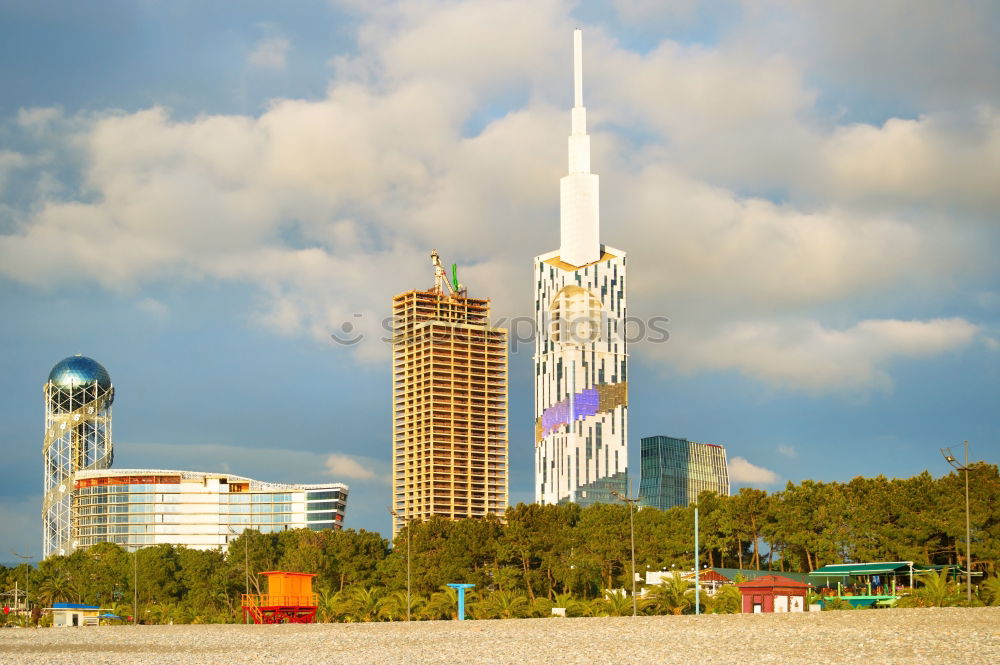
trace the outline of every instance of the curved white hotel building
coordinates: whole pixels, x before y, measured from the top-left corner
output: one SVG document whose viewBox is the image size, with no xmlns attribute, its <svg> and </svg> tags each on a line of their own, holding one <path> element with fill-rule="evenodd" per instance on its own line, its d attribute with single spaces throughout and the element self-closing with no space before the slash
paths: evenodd
<svg viewBox="0 0 1000 665">
<path fill-rule="evenodd" d="M 188 471 L 126 469 L 77 471 L 74 477 L 70 518 L 73 549 L 84 548 L 102 542 L 113 542 L 133 551 L 142 547 L 163 544 L 180 545 L 196 549 L 227 548 L 229 542 L 247 528 L 267 533 L 291 529 L 309 528 L 315 530 L 341 529 L 349 486 L 340 483 L 322 484 L 289 484 L 267 483 L 229 474 Z"/>
</svg>

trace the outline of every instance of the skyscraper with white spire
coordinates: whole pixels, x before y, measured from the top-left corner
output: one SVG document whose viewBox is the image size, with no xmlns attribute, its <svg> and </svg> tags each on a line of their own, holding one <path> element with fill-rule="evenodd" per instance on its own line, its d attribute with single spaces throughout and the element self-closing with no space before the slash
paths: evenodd
<svg viewBox="0 0 1000 665">
<path fill-rule="evenodd" d="M 560 180 L 560 249 L 535 257 L 536 319 L 535 380 L 535 502 L 546 504 L 573 502 L 584 504 L 612 500 L 611 491 L 626 492 L 628 456 L 627 439 L 627 353 L 624 335 L 626 311 L 626 252 L 599 243 L 599 179 L 590 169 L 590 144 L 582 95 L 582 33 L 574 31 L 574 103 L 568 147 L 568 174 Z"/>
</svg>

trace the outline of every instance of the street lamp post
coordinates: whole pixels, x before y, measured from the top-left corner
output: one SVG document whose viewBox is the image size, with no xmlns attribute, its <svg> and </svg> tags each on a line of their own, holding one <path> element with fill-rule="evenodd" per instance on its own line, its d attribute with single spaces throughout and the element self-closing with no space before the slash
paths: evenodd
<svg viewBox="0 0 1000 665">
<path fill-rule="evenodd" d="M 31 565 L 30 564 L 30 560 L 34 558 L 34 555 L 23 555 L 12 549 L 10 549 L 12 554 L 25 561 L 26 565 L 26 569 L 25 576 L 26 580 L 24 605 L 26 614 L 28 613 L 29 609 L 30 576 L 29 578 Z M 16 596 L 15 598 L 15 604 L 16 602 Z"/>
<path fill-rule="evenodd" d="M 406 619 L 408 623 L 411 619 L 411 525 L 411 518 L 408 516 L 400 516 L 394 509 L 390 508 L 388 512 L 395 518 L 404 520 L 406 530 L 407 540 L 406 569 L 406 584 L 407 588 L 406 595 Z"/>
<path fill-rule="evenodd" d="M 971 604 L 972 595 L 971 574 L 972 576 L 971 541 L 970 504 L 969 493 L 969 444 L 967 440 L 963 442 L 964 452 L 964 464 L 959 466 L 950 448 L 942 448 L 941 452 L 947 462 L 954 468 L 959 471 L 963 471 L 965 476 L 965 502 L 966 524 L 966 552 L 967 602 Z"/>
<path fill-rule="evenodd" d="M 611 489 L 611 494 L 629 505 L 630 529 L 631 557 L 632 596 L 633 613 L 633 617 L 637 616 L 636 582 L 635 578 L 636 574 L 634 536 L 634 505 L 639 500 L 638 497 L 629 497 Z"/>
</svg>

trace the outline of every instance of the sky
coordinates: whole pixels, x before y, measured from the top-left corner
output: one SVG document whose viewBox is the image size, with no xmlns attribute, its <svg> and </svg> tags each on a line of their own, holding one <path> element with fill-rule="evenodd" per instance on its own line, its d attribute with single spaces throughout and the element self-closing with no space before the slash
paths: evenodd
<svg viewBox="0 0 1000 665">
<path fill-rule="evenodd" d="M 938 448 L 970 441 L 973 459 L 1000 460 L 1000 265 L 1000 7 L 988 0 L 803 3 L 792 0 L 618 0 L 580 3 L 561 0 L 260 1 L 108 0 L 98 3 L 0 1 L 0 475 L 0 559 L 40 554 L 42 387 L 53 364 L 77 352 L 102 362 L 114 381 L 114 467 L 224 471 L 272 482 L 344 482 L 351 486 L 345 526 L 390 533 L 390 348 L 381 338 L 392 294 L 433 284 L 430 249 L 455 263 L 472 296 L 491 298 L 495 319 L 510 326 L 510 495 L 512 503 L 533 500 L 532 257 L 558 247 L 558 180 L 565 173 L 572 93 L 572 29 L 584 30 L 584 97 L 601 191 L 601 240 L 629 252 L 629 315 L 638 323 L 630 354 L 630 468 L 637 483 L 640 438 L 660 434 L 727 446 L 733 485 L 779 491 L 790 482 L 949 472 Z M 668 320 L 669 337 L 644 328 L 653 319 Z"/>
</svg>

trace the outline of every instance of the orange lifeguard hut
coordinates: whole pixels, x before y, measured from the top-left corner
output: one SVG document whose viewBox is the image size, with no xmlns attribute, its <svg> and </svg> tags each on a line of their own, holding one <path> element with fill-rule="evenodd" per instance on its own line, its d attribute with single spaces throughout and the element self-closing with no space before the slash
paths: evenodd
<svg viewBox="0 0 1000 665">
<path fill-rule="evenodd" d="M 310 573 L 275 571 L 259 573 L 267 578 L 267 594 L 242 594 L 242 606 L 245 622 L 249 623 L 250 618 L 256 624 L 297 623 L 314 623 L 318 604 L 318 596 L 312 590 L 312 578 L 317 575 Z"/>
</svg>

